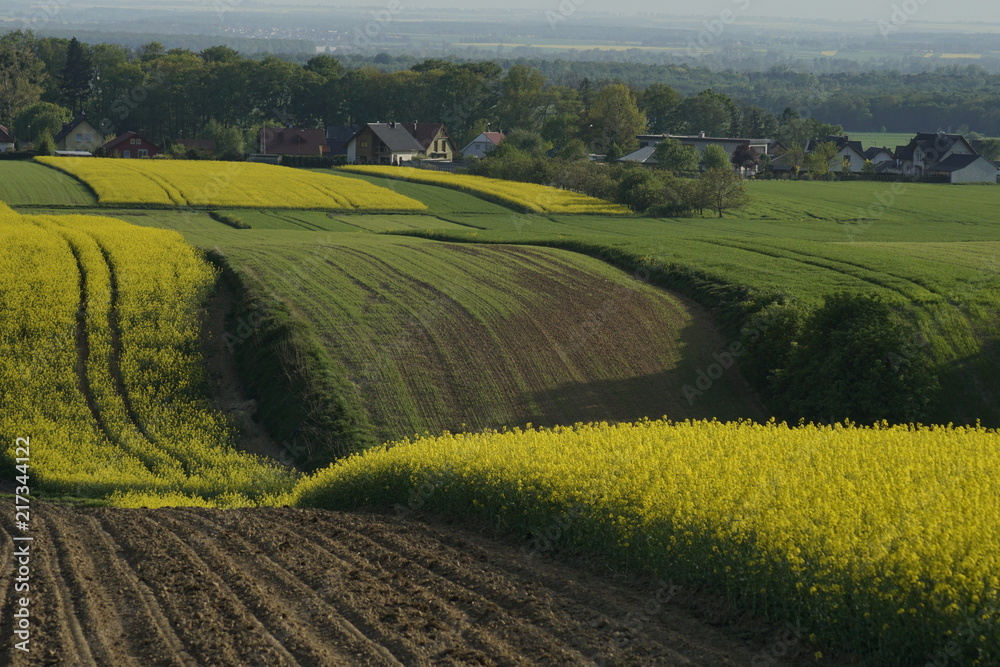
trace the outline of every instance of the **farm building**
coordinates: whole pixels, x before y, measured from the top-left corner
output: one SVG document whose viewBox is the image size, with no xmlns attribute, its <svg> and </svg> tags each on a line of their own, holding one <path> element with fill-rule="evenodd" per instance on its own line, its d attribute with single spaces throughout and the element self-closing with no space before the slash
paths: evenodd
<svg viewBox="0 0 1000 667">
<path fill-rule="evenodd" d="M 87 152 L 91 153 L 103 145 L 105 140 L 104 135 L 90 123 L 85 115 L 75 117 L 70 123 L 64 124 L 63 128 L 54 138 L 55 148 L 60 151 Z"/>
<path fill-rule="evenodd" d="M 347 147 L 347 163 L 352 164 L 371 164 L 396 165 L 411 161 L 415 158 L 423 155 L 424 150 L 420 143 L 405 129 L 401 123 L 389 122 L 391 123 L 369 123 L 361 127 L 350 140 Z"/>
<path fill-rule="evenodd" d="M 979 155 L 973 155 L 955 154 L 935 164 L 926 167 L 925 173 L 929 175 L 943 175 L 948 177 L 950 183 L 997 183 L 998 171 L 994 163 Z"/>
<path fill-rule="evenodd" d="M 462 149 L 462 154 L 466 157 L 471 157 L 482 158 L 506 138 L 502 132 L 484 132 L 470 142 L 467 146 Z"/>
<path fill-rule="evenodd" d="M 446 161 L 453 161 L 456 149 L 443 124 L 433 123 L 404 122 L 399 124 L 420 144 L 427 159 Z"/>
<path fill-rule="evenodd" d="M 108 156 L 129 159 L 134 159 L 158 156 L 162 151 L 161 147 L 146 138 L 142 132 L 128 131 L 106 143 L 102 147 Z"/>
<path fill-rule="evenodd" d="M 0 125 L 0 152 L 5 152 L 14 149 L 15 144 L 15 140 L 8 130 L 5 126 Z"/>
<path fill-rule="evenodd" d="M 273 155 L 306 156 L 322 156 L 327 154 L 328 150 L 326 138 L 326 131 L 322 129 L 268 128 L 262 128 L 259 133 L 261 153 Z"/>
</svg>

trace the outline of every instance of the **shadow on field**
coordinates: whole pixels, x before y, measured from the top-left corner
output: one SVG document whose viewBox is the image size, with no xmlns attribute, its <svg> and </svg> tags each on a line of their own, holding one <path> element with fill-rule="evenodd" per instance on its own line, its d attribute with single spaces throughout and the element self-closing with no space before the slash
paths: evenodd
<svg viewBox="0 0 1000 667">
<path fill-rule="evenodd" d="M 565 424 L 569 416 L 575 421 L 632 421 L 643 418 L 657 419 L 665 416 L 673 420 L 716 418 L 723 421 L 742 419 L 766 420 L 769 415 L 757 399 L 734 363 L 725 369 L 715 355 L 726 361 L 723 352 L 728 344 L 708 320 L 697 318 L 681 331 L 682 358 L 675 368 L 656 373 L 627 378 L 565 384 L 553 390 L 536 392 L 529 397 L 538 410 L 537 424 Z"/>
</svg>

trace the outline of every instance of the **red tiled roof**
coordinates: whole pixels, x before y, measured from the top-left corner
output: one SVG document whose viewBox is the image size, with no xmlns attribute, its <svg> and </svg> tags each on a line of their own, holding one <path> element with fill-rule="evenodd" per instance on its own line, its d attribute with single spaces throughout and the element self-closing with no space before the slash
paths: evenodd
<svg viewBox="0 0 1000 667">
<path fill-rule="evenodd" d="M 108 150 L 111 151 L 123 144 L 127 141 L 136 138 L 143 140 L 147 144 L 159 149 L 157 145 L 139 132 L 129 131 L 105 143 L 103 147 Z"/>
<path fill-rule="evenodd" d="M 497 145 L 505 138 L 505 134 L 501 132 L 484 132 L 483 135 L 494 144 Z"/>
</svg>

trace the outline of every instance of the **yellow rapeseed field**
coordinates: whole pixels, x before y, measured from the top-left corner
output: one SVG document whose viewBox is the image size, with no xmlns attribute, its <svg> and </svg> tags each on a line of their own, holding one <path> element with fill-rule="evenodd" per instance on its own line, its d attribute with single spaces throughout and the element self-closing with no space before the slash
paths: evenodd
<svg viewBox="0 0 1000 667">
<path fill-rule="evenodd" d="M 631 212 L 626 207 L 578 193 L 549 186 L 462 174 L 456 174 L 406 167 L 384 166 L 350 166 L 339 168 L 347 171 L 435 185 L 461 190 L 530 212 L 539 213 L 626 215 Z"/>
<path fill-rule="evenodd" d="M 280 208 L 340 210 L 415 211 L 426 210 L 425 204 L 386 189 L 355 179 L 265 164 L 241 162 L 40 157 L 36 161 L 70 174 L 84 182 L 95 192 L 101 204 L 132 205 Z"/>
<path fill-rule="evenodd" d="M 877 657 L 877 664 L 926 664 L 941 651 L 952 651 L 953 664 L 1000 664 L 1000 434 L 984 428 L 811 426 L 793 427 L 776 424 L 648 421 L 622 425 L 594 424 L 563 428 L 428 437 L 393 444 L 351 458 L 301 482 L 296 494 L 299 505 L 328 507 L 395 506 L 400 513 L 418 509 L 485 520 L 533 536 L 528 550 L 572 549 L 595 550 L 621 566 L 647 568 L 679 583 L 711 586 L 760 611 L 797 622 L 818 646 L 849 647 Z"/>
<path fill-rule="evenodd" d="M 276 465 L 235 450 L 233 429 L 204 399 L 205 370 L 199 347 L 201 304 L 215 281 L 215 271 L 175 232 L 138 227 L 117 220 L 87 216 L 21 216 L 0 204 L 0 359 L 0 432 L 9 458 L 17 438 L 31 438 L 31 478 L 48 491 L 100 497 L 116 494 L 123 503 L 130 494 L 162 494 L 207 499 L 222 504 L 255 504 L 284 492 L 294 482 L 294 475 Z"/>
</svg>

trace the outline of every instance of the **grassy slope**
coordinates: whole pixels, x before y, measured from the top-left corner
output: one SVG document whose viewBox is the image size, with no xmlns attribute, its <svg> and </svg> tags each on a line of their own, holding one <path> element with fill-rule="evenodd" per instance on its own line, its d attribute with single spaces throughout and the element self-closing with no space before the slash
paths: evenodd
<svg viewBox="0 0 1000 667">
<path fill-rule="evenodd" d="M 704 318 L 696 318 L 675 299 L 593 259 L 558 250 L 501 246 L 469 246 L 369 235 L 262 232 L 258 237 L 232 238 L 224 245 L 228 263 L 243 275 L 252 291 L 282 295 L 291 311 L 316 331 L 326 351 L 357 389 L 381 441 L 422 432 L 598 420 L 621 420 L 653 415 L 743 417 L 762 416 L 737 385 L 723 380 L 710 401 L 691 407 L 678 392 L 679 386 L 696 378 L 698 368 L 712 364 L 714 331 Z"/>
<path fill-rule="evenodd" d="M 777 294 L 817 305 L 824 294 L 837 290 L 875 292 L 906 306 L 926 336 L 944 385 L 932 417 L 939 422 L 982 420 L 992 425 L 1000 424 L 1000 317 L 1000 225 L 993 213 L 1000 204 L 1000 188 L 989 186 L 956 186 L 925 184 L 761 182 L 749 184 L 756 203 L 738 217 L 723 219 L 697 218 L 672 220 L 593 218 L 582 216 L 454 216 L 456 221 L 473 221 L 489 229 L 438 235 L 453 240 L 557 245 L 642 266 L 663 274 L 663 281 L 687 290 L 702 301 L 725 309 L 740 306 L 731 300 L 747 298 L 724 286 L 746 286 L 752 294 Z M 696 286 L 689 277 L 692 273 L 700 276 Z"/>
<path fill-rule="evenodd" d="M 88 206 L 97 204 L 95 196 L 83 183 L 66 174 L 32 162 L 4 160 L 0 162 L 0 200 L 12 206 L 32 206 L 39 205 L 62 206 Z"/>
</svg>

